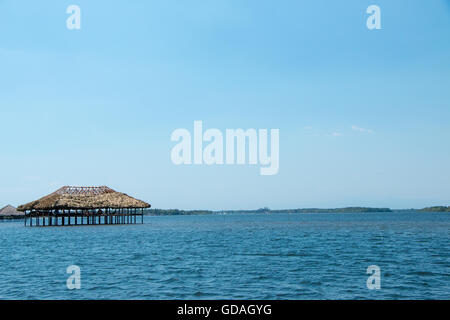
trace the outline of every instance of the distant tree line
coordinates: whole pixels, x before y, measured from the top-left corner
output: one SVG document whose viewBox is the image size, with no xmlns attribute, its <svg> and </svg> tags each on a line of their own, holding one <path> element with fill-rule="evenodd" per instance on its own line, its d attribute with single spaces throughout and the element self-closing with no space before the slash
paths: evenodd
<svg viewBox="0 0 450 320">
<path fill-rule="evenodd" d="M 450 206 L 434 206 L 432 207 L 427 207 L 419 210 L 417 211 L 426 212 L 450 212 Z"/>
<path fill-rule="evenodd" d="M 146 215 L 153 215 L 157 216 L 168 215 L 199 215 L 212 214 L 216 213 L 214 211 L 206 210 L 189 210 L 169 209 L 146 209 L 145 212 Z"/>
<path fill-rule="evenodd" d="M 313 208 L 290 209 L 270 211 L 276 213 L 363 213 L 386 212 L 392 212 L 391 208 L 379 208 L 359 207 L 347 207 L 343 208 L 331 208 L 327 209 Z"/>
<path fill-rule="evenodd" d="M 385 212 L 392 212 L 392 210 L 388 208 L 379 208 L 357 207 L 336 208 L 328 209 L 311 208 L 293 209 L 272 210 L 266 207 L 254 210 L 225 210 L 221 211 L 203 210 L 190 210 L 168 209 L 147 209 L 145 212 L 146 215 L 153 215 L 157 216 L 166 215 L 195 215 L 218 214 L 265 214 L 288 213 L 362 213 Z"/>
</svg>

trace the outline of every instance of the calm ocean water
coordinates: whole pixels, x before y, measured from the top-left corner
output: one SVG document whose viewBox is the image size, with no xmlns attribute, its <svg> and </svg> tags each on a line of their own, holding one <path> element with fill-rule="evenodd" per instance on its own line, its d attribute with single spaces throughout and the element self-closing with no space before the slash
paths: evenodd
<svg viewBox="0 0 450 320">
<path fill-rule="evenodd" d="M 302 214 L 184 216 L 145 217 L 145 225 L 24 228 L 22 222 L 0 222 L 0 299 L 450 299 L 450 213 L 409 213 L 347 214 Z M 68 290 L 66 286 L 66 267 L 77 264 L 81 269 L 81 290 Z M 381 267 L 381 290 L 368 290 L 366 284 L 367 277 L 366 270 L 370 264 Z"/>
</svg>

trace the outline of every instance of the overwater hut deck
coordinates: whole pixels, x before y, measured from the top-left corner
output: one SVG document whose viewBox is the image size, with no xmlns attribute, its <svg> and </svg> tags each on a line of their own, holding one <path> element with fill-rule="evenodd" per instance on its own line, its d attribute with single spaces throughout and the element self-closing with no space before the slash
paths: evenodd
<svg viewBox="0 0 450 320">
<path fill-rule="evenodd" d="M 114 190 L 106 186 L 94 187 L 85 187 L 65 186 L 52 193 L 39 199 L 23 205 L 19 206 L 18 210 L 25 213 L 25 226 L 66 226 L 89 225 L 120 224 L 130 224 L 143 223 L 144 208 L 150 208 L 150 204 Z"/>
</svg>

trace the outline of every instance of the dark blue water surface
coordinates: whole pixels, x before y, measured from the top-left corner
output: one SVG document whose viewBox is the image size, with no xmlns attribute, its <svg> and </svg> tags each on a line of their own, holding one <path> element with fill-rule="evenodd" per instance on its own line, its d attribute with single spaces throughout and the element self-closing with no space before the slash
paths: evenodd
<svg viewBox="0 0 450 320">
<path fill-rule="evenodd" d="M 450 254 L 449 249 L 450 213 L 428 213 L 406 212 L 401 213 L 229 215 L 146 217 L 144 225 L 25 228 L 22 222 L 0 222 L 0 299 L 450 299 Z M 78 265 L 81 269 L 81 290 L 69 290 L 66 285 L 67 275 L 66 268 L 70 265 Z M 381 267 L 381 290 L 368 290 L 366 270 L 371 264 Z"/>
</svg>

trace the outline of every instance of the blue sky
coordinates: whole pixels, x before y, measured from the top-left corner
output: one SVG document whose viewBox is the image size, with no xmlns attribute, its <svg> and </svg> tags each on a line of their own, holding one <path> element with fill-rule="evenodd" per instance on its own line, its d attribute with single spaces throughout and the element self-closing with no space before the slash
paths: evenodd
<svg viewBox="0 0 450 320">
<path fill-rule="evenodd" d="M 25 203 L 51 192 L 63 185 L 106 185 L 147 201 L 157 208 L 212 209 L 247 209 L 265 206 L 273 208 L 364 206 L 403 208 L 450 204 L 450 1 L 436 0 L 364 1 L 360 0 L 338 1 L 197 0 L 191 1 L 34 1 L 0 0 L 0 137 L 1 141 L 0 174 L 0 205 Z M 259 176 L 259 166 L 175 166 L 170 159 L 172 131 L 178 128 L 193 130 L 193 120 L 202 120 L 205 129 L 280 128 L 280 170 L 275 176 Z M 71 3 L 81 7 L 81 30 L 68 30 L 66 9 Z M 366 9 L 371 3 L 381 7 L 381 30 L 368 30 Z"/>
</svg>

